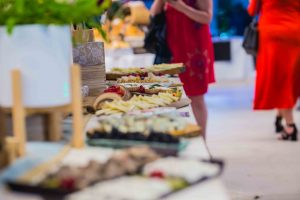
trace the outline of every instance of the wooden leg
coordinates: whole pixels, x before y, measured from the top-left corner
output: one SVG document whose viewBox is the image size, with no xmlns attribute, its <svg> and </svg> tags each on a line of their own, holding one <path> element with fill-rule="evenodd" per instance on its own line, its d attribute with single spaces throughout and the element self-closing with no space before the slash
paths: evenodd
<svg viewBox="0 0 300 200">
<path fill-rule="evenodd" d="M 1 150 L 0 153 L 0 170 L 6 166 L 7 166 L 6 153 L 4 150 Z"/>
<path fill-rule="evenodd" d="M 16 138 L 14 137 L 7 137 L 5 143 L 6 162 L 7 165 L 10 165 L 11 164 L 16 160 L 18 152 L 18 142 Z"/>
<path fill-rule="evenodd" d="M 44 127 L 46 128 L 46 140 L 51 141 L 57 141 L 61 140 L 62 134 L 62 113 L 60 112 L 51 112 L 49 113 L 44 115 L 45 125 Z"/>
<path fill-rule="evenodd" d="M 5 113 L 0 109 L 0 150 L 1 152 L 1 148 L 4 144 L 5 139 L 7 132 L 6 126 L 7 126 Z"/>
<path fill-rule="evenodd" d="M 6 157 L 4 149 L 5 141 L 6 132 L 6 128 L 5 115 L 0 108 L 0 169 L 6 165 L 7 164 L 6 161 Z"/>
<path fill-rule="evenodd" d="M 13 118 L 13 134 L 15 138 L 18 142 L 18 156 L 22 156 L 25 154 L 26 136 L 26 125 L 25 118 L 26 118 L 24 105 L 23 104 L 22 91 L 21 74 L 19 70 L 13 70 L 12 73 L 13 104 L 12 112 Z"/>
<path fill-rule="evenodd" d="M 82 110 L 82 106 L 81 85 L 81 76 L 80 67 L 77 65 L 73 65 L 71 71 L 71 85 L 72 103 L 73 123 L 73 131 L 71 145 L 76 148 L 82 148 L 84 145 L 83 121 Z"/>
</svg>

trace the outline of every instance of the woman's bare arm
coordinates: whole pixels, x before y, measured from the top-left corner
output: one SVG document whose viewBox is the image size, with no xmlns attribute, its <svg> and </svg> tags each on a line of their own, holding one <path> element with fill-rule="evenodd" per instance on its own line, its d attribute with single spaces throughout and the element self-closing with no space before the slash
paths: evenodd
<svg viewBox="0 0 300 200">
<path fill-rule="evenodd" d="M 254 16 L 256 11 L 256 4 L 258 3 L 257 0 L 249 0 L 248 13 L 251 15 L 249 16 Z"/>
<path fill-rule="evenodd" d="M 183 13 L 191 19 L 199 23 L 204 24 L 208 24 L 211 22 L 213 15 L 213 4 L 212 0 L 197 0 L 197 8 L 192 7 L 183 2 L 183 0 L 168 0 L 168 3 L 177 10 Z"/>
<path fill-rule="evenodd" d="M 150 12 L 152 17 L 153 16 L 154 16 L 161 13 L 163 11 L 165 2 L 164 0 L 155 0 L 151 7 Z"/>
</svg>

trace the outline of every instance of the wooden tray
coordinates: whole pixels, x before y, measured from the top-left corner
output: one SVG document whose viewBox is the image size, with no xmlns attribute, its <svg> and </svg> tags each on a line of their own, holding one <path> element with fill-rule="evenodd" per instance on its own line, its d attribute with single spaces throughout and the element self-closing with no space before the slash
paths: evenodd
<svg viewBox="0 0 300 200">
<path fill-rule="evenodd" d="M 188 106 L 191 104 L 191 100 L 188 98 L 181 98 L 179 101 L 171 103 L 171 104 L 167 106 L 169 107 L 174 107 L 178 109 L 181 108 Z"/>
<path fill-rule="evenodd" d="M 179 66 L 177 67 L 172 69 L 164 70 L 163 70 L 152 72 L 156 75 L 168 75 L 166 74 L 172 75 L 179 74 L 185 71 L 186 69 L 186 67 L 184 66 Z M 116 79 L 123 77 L 121 76 L 126 76 L 130 74 L 119 73 L 111 72 L 107 72 L 106 75 L 106 80 L 118 80 Z"/>
<path fill-rule="evenodd" d="M 185 130 L 180 133 L 175 134 L 177 133 L 172 134 L 172 136 L 182 137 L 189 138 L 196 137 L 200 136 L 202 132 L 202 128 L 197 125 L 193 124 L 188 124 Z"/>
</svg>

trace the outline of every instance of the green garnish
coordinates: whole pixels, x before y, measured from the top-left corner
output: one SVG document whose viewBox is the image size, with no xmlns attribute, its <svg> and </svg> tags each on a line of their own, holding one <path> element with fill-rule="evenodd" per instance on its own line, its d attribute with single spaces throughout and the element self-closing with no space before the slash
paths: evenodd
<svg viewBox="0 0 300 200">
<path fill-rule="evenodd" d="M 153 85 L 152 85 L 148 88 L 150 89 L 154 89 L 156 87 L 161 87 L 161 85 L 159 84 L 155 84 Z"/>
</svg>

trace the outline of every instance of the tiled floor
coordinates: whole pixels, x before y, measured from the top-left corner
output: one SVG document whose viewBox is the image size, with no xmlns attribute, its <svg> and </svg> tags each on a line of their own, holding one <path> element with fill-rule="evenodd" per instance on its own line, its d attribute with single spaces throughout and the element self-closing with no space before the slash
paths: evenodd
<svg viewBox="0 0 300 200">
<path fill-rule="evenodd" d="M 215 157 L 220 157 L 225 158 L 227 165 L 223 180 L 233 200 L 249 200 L 253 199 L 274 200 L 300 200 L 300 141 L 295 143 L 278 141 L 273 129 L 273 124 L 275 113 L 274 111 L 255 112 L 251 110 L 253 95 L 253 83 L 237 82 L 233 83 L 219 84 L 212 87 L 206 99 L 209 107 L 208 145 L 212 153 Z M 300 112 L 296 111 L 296 121 L 300 128 Z"/>
</svg>

